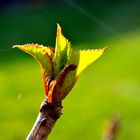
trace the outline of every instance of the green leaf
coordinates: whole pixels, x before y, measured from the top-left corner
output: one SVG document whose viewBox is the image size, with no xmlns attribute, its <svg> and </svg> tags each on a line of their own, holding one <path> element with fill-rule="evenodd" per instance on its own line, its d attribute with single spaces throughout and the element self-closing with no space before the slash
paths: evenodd
<svg viewBox="0 0 140 140">
<path fill-rule="evenodd" d="M 53 59 L 55 64 L 55 76 L 57 76 L 60 71 L 65 67 L 67 62 L 70 60 L 72 51 L 70 42 L 63 36 L 61 28 L 59 24 L 57 24 L 57 30 L 56 43 L 55 50 L 55 54 Z"/>
<path fill-rule="evenodd" d="M 76 51 L 74 52 L 73 50 L 72 54 L 73 58 L 72 56 L 71 59 L 69 63 L 72 63 L 77 65 L 76 69 L 75 70 L 70 72 L 67 76 L 63 85 L 61 88 L 61 89 L 59 87 L 59 91 L 61 90 L 61 93 L 63 94 L 60 95 L 61 99 L 65 98 L 66 96 L 73 87 L 74 86 L 76 81 L 79 76 L 84 70 L 85 69 L 97 59 L 102 55 L 105 49 L 104 47 L 103 49 L 99 49 L 85 50 Z"/>
<path fill-rule="evenodd" d="M 13 46 L 17 48 L 18 48 L 27 53 L 31 55 L 36 59 L 37 59 L 41 66 L 42 70 L 44 85 L 45 91 L 48 98 L 50 102 L 53 101 L 53 96 L 55 100 L 57 97 L 55 96 L 59 96 L 59 99 L 64 99 L 73 87 L 76 81 L 79 76 L 83 71 L 85 69 L 91 64 L 98 58 L 102 55 L 105 49 L 105 48 L 102 49 L 74 51 L 72 50 L 70 42 L 63 36 L 61 28 L 59 24 L 57 24 L 57 31 L 56 42 L 55 51 L 53 48 L 47 47 L 42 46 L 44 45 L 32 44 L 19 45 Z"/>
<path fill-rule="evenodd" d="M 78 65 L 77 66 L 76 75 L 75 75 L 77 79 L 78 77 L 81 73 L 82 73 L 85 68 L 86 68 L 91 64 L 97 59 L 101 56 L 106 48 L 102 48 L 104 49 L 95 49 L 89 50 L 91 49 L 87 50 L 80 50 L 77 54 L 76 52 L 73 58 L 74 58 L 74 63 Z"/>
<path fill-rule="evenodd" d="M 53 64 L 52 58 L 54 55 L 54 53 L 52 49 L 48 47 L 44 47 L 43 45 L 33 44 L 26 44 L 24 45 L 16 45 L 12 48 L 18 48 L 23 51 L 31 55 L 36 59 L 37 59 L 41 66 L 45 71 L 45 76 L 51 75 L 50 74 L 52 70 L 52 62 Z"/>
<path fill-rule="evenodd" d="M 54 55 L 53 49 L 49 47 L 44 47 L 43 45 L 33 44 L 26 44 L 24 45 L 16 45 L 12 47 L 14 48 L 18 48 L 23 51 L 33 56 L 40 64 L 42 70 L 42 74 L 44 85 L 45 91 L 47 95 L 48 91 L 48 88 L 46 83 L 47 81 L 47 79 L 49 79 L 53 76 L 54 70 L 54 64 L 52 59 Z"/>
</svg>

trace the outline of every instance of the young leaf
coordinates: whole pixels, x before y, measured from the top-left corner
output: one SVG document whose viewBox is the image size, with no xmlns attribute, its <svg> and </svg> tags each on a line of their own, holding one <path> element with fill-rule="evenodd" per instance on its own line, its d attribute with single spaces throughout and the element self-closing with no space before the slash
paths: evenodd
<svg viewBox="0 0 140 140">
<path fill-rule="evenodd" d="M 56 42 L 55 50 L 52 49 L 54 48 L 46 47 L 42 46 L 44 45 L 33 44 L 19 45 L 13 46 L 20 49 L 36 58 L 39 62 L 41 66 L 43 75 L 43 78 L 46 95 L 48 99 L 49 102 L 54 102 L 59 99 L 62 100 L 64 99 L 73 87 L 77 79 L 84 69 L 87 67 L 103 54 L 105 48 L 102 49 L 88 50 L 74 51 L 72 50 L 70 42 L 63 36 L 60 25 L 58 23 L 57 27 L 57 31 Z"/>
<path fill-rule="evenodd" d="M 95 49 L 89 50 L 82 50 L 77 52 L 73 52 L 72 56 L 73 56 L 70 61 L 70 63 L 72 63 L 76 65 L 77 66 L 75 71 L 71 71 L 67 76 L 63 85 L 61 88 L 61 92 L 62 94 L 60 95 L 62 99 L 65 98 L 65 97 L 73 87 L 77 79 L 84 69 L 86 68 L 102 55 L 105 49 L 105 48 L 101 49 L 97 49 L 93 50 Z M 60 92 L 60 89 L 59 90 Z"/>
<path fill-rule="evenodd" d="M 55 76 L 57 76 L 61 69 L 63 69 L 66 65 L 67 61 L 71 58 L 71 54 L 72 50 L 71 49 L 71 45 L 69 41 L 63 36 L 61 28 L 59 24 L 57 24 L 57 30 L 56 43 L 55 50 L 55 54 L 53 59 L 55 63 Z"/>
<path fill-rule="evenodd" d="M 105 49 L 104 47 L 103 49 L 99 49 L 85 50 L 80 50 L 77 55 L 76 53 L 75 56 L 72 58 L 74 58 L 74 62 L 77 64 L 76 77 L 76 78 L 81 74 L 83 70 L 89 66 L 91 64 L 102 55 Z M 78 58 L 78 62 L 77 60 Z"/>
<path fill-rule="evenodd" d="M 45 89 L 46 94 L 48 94 L 48 93 L 47 80 L 48 79 L 52 77 L 54 72 L 54 64 L 52 60 L 52 59 L 54 55 L 54 53 L 53 48 L 47 47 L 42 46 L 44 45 L 32 44 L 27 44 L 23 45 L 16 45 L 12 47 L 14 48 L 18 48 L 23 51 L 31 55 L 40 63 L 42 71 L 42 75 Z"/>
<path fill-rule="evenodd" d="M 26 44 L 24 45 L 16 45 L 12 48 L 18 48 L 23 51 L 31 55 L 35 58 L 37 59 L 41 66 L 45 71 L 45 76 L 51 75 L 50 74 L 52 70 L 52 62 L 53 64 L 52 58 L 54 55 L 54 53 L 52 49 L 52 48 L 42 46 L 44 45 L 32 44 Z"/>
</svg>

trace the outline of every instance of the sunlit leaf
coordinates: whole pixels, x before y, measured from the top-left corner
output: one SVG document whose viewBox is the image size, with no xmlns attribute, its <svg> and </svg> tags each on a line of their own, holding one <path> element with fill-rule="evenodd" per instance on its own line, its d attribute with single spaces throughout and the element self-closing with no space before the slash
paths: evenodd
<svg viewBox="0 0 140 140">
<path fill-rule="evenodd" d="M 85 69 L 97 59 L 102 55 L 105 49 L 105 48 L 101 49 L 97 49 L 87 50 L 82 50 L 73 52 L 70 63 L 73 63 L 77 65 L 76 69 L 75 70 L 70 72 L 67 76 L 63 85 L 64 86 L 60 88 L 62 89 L 58 89 L 61 90 L 61 93 L 64 93 L 62 94 L 61 95 L 62 100 L 64 97 L 65 99 L 65 97 L 73 87 L 76 81 L 79 76 L 83 71 Z"/>
<path fill-rule="evenodd" d="M 81 50 L 77 53 L 75 53 L 74 60 L 77 65 L 77 69 L 76 72 L 77 70 L 76 74 L 76 78 L 81 74 L 83 70 L 89 66 L 91 64 L 102 55 L 105 49 L 104 47 L 103 49 L 99 49 L 85 50 Z"/>
<path fill-rule="evenodd" d="M 61 28 L 59 24 L 57 24 L 57 31 L 56 40 L 55 51 L 53 48 L 47 47 L 42 46 L 44 45 L 32 44 L 19 45 L 13 46 L 17 48 L 18 48 L 31 55 L 38 60 L 41 66 L 43 75 L 43 80 L 46 94 L 48 98 L 48 101 L 52 103 L 53 99 L 57 99 L 56 95 L 57 97 L 58 95 L 60 100 L 64 99 L 73 87 L 76 81 L 79 76 L 83 71 L 86 68 L 102 55 L 105 49 L 106 48 L 101 49 L 85 50 L 76 51 L 72 50 L 70 42 L 63 36 Z"/>
<path fill-rule="evenodd" d="M 46 93 L 47 95 L 48 90 L 47 92 L 48 88 L 47 90 L 48 87 L 45 86 L 47 86 L 46 81 L 47 83 L 47 79 L 48 79 L 53 75 L 54 71 L 54 64 L 52 60 L 52 58 L 54 55 L 53 49 L 49 47 L 44 47 L 43 45 L 33 44 L 27 44 L 23 45 L 16 45 L 12 47 L 14 48 L 18 48 L 23 51 L 31 55 L 40 63 L 42 71 L 43 80 Z"/>
<path fill-rule="evenodd" d="M 71 54 L 72 50 L 71 49 L 71 45 L 69 41 L 63 36 L 61 28 L 59 24 L 57 24 L 57 32 L 56 41 L 55 52 L 54 59 L 53 59 L 55 63 L 55 76 L 57 76 L 60 71 L 60 70 L 64 68 L 66 64 L 69 60 L 71 58 Z"/>
</svg>

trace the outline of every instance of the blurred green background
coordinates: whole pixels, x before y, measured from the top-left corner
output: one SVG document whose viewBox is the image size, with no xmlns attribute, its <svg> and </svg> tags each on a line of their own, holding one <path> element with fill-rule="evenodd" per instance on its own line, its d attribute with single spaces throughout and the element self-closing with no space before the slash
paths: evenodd
<svg viewBox="0 0 140 140">
<path fill-rule="evenodd" d="M 79 0 L 54 0 L 52 1 L 34 0 L 8 1 L 9 0 L 1 2 L 0 8 L 0 140 L 24 140 L 29 132 L 37 116 L 40 104 L 44 98 L 44 93 L 40 68 L 35 59 L 17 49 L 10 49 L 13 45 L 29 43 L 37 43 L 39 44 L 55 46 L 56 27 L 56 23 L 59 23 L 62 27 L 64 35 L 72 42 L 72 46 L 75 50 L 86 49 L 102 48 L 109 45 L 109 48 L 101 58 L 84 71 L 73 89 L 63 103 L 63 113 L 49 137 L 49 140 L 74 140 L 78 139 L 83 140 L 101 140 L 105 121 L 109 119 L 114 112 L 120 115 L 120 125 L 119 132 L 117 136 L 117 140 L 136 140 L 140 139 L 140 55 L 140 16 L 139 1 L 123 0 L 114 1 L 112 0 L 89 0 L 85 1 Z"/>
</svg>

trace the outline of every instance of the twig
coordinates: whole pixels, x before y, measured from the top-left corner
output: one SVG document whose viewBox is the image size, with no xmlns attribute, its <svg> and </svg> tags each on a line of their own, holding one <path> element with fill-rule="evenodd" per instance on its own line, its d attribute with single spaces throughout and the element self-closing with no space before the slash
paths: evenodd
<svg viewBox="0 0 140 140">
<path fill-rule="evenodd" d="M 119 125 L 119 119 L 118 115 L 113 115 L 113 116 L 108 122 L 106 126 L 106 128 L 104 132 L 102 140 L 115 140 L 118 133 Z"/>
<path fill-rule="evenodd" d="M 76 65 L 74 64 L 69 64 L 62 69 L 58 75 L 55 80 L 47 81 L 48 85 L 47 86 L 49 90 L 48 91 L 47 99 L 43 101 L 42 105 L 41 106 L 40 111 L 35 123 L 26 140 L 46 140 L 53 127 L 55 123 L 62 113 L 61 114 L 62 106 L 62 102 L 63 98 L 68 94 L 65 94 L 61 97 L 60 95 L 62 94 L 59 93 L 63 85 L 64 80 L 68 74 L 69 72 L 73 71 L 76 67 Z"/>
<path fill-rule="evenodd" d="M 27 138 L 25 139 L 28 140 L 46 140 L 53 127 L 57 120 L 60 116 L 62 114 L 61 111 L 62 108 L 61 103 L 56 105 L 52 104 L 47 102 L 47 100 L 44 100 L 41 106 L 39 114 L 34 125 Z"/>
</svg>

